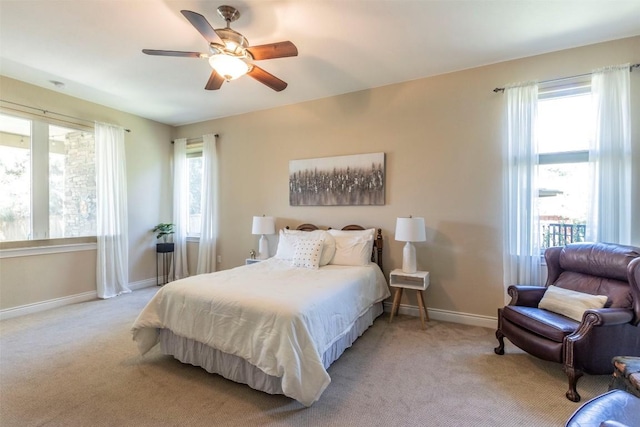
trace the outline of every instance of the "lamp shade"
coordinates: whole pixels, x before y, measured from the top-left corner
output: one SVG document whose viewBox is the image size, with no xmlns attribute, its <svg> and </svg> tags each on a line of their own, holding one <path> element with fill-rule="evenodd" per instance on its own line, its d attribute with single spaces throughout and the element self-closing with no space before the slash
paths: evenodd
<svg viewBox="0 0 640 427">
<path fill-rule="evenodd" d="M 241 59 L 237 57 L 224 54 L 217 54 L 219 55 L 214 55 L 209 58 L 209 62 L 211 66 L 216 72 L 227 80 L 233 80 L 245 74 L 249 71 L 249 65 Z"/>
<path fill-rule="evenodd" d="M 426 239 L 425 225 L 424 218 L 418 217 L 398 217 L 396 223 L 395 240 L 407 242 L 416 242 L 425 241 Z"/>
<path fill-rule="evenodd" d="M 275 234 L 275 224 L 274 217 L 268 216 L 254 216 L 252 226 L 252 234 L 256 235 Z"/>
</svg>

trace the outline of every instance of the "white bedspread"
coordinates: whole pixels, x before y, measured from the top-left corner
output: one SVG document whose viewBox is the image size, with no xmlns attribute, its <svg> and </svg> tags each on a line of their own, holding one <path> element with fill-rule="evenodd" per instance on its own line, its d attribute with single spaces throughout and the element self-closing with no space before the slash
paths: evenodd
<svg viewBox="0 0 640 427">
<path fill-rule="evenodd" d="M 133 336 L 142 355 L 158 343 L 158 328 L 168 328 L 178 335 L 198 341 L 220 350 L 243 358 L 269 375 L 282 378 L 283 393 L 308 406 L 317 400 L 331 380 L 323 365 L 321 355 L 373 304 L 383 300 L 390 295 L 383 273 L 375 263 L 361 267 L 352 267 L 328 265 L 317 270 L 290 267 L 287 261 L 270 259 L 262 262 L 214 273 L 195 276 L 169 283 L 161 288 L 139 315 L 132 328 Z"/>
</svg>

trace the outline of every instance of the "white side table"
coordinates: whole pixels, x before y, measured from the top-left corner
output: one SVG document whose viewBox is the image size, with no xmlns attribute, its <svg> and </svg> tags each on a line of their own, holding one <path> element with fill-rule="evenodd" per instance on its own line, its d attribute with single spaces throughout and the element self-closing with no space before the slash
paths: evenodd
<svg viewBox="0 0 640 427">
<path fill-rule="evenodd" d="M 429 321 L 428 313 L 426 309 L 426 305 L 424 301 L 423 292 L 429 285 L 429 272 L 425 271 L 418 271 L 415 273 L 406 273 L 401 270 L 403 269 L 395 269 L 390 274 L 390 286 L 396 288 L 389 320 L 390 323 L 397 313 L 402 295 L 404 289 L 408 289 L 415 290 L 420 311 L 420 316 L 423 330 L 426 328 L 425 321 Z"/>
</svg>

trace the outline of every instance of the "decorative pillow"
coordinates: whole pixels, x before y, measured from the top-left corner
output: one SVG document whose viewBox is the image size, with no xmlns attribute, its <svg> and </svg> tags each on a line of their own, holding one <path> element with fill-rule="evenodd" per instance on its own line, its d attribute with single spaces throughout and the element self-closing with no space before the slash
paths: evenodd
<svg viewBox="0 0 640 427">
<path fill-rule="evenodd" d="M 294 256 L 292 262 L 292 266 L 313 269 L 318 269 L 322 252 L 323 240 L 305 239 L 301 239 L 297 242 Z"/>
<path fill-rule="evenodd" d="M 373 245 L 373 239 L 369 236 L 335 236 L 336 250 L 330 264 L 337 265 L 355 266 L 368 265 L 370 261 Z"/>
<path fill-rule="evenodd" d="M 568 317 L 577 321 L 581 321 L 585 310 L 592 309 L 603 308 L 607 301 L 607 296 L 595 295 L 575 291 L 562 288 L 556 286 L 550 285 L 546 291 L 538 306 L 540 308 Z"/>
<path fill-rule="evenodd" d="M 323 240 L 323 245 L 321 257 L 319 266 L 327 265 L 333 257 L 335 252 L 335 241 L 334 237 L 324 230 L 315 230 L 310 232 L 298 230 L 280 230 L 280 239 L 278 245 L 278 249 L 276 254 L 276 258 L 290 260 L 292 261 L 296 243 L 301 240 Z"/>
</svg>

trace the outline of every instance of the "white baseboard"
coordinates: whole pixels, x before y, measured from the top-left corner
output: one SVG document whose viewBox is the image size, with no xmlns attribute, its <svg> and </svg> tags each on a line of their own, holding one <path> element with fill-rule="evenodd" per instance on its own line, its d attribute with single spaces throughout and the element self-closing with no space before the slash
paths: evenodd
<svg viewBox="0 0 640 427">
<path fill-rule="evenodd" d="M 495 317 L 473 314 L 450 311 L 446 310 L 427 308 L 429 318 L 435 320 L 462 324 L 493 329 L 497 329 L 497 318 Z M 409 315 L 417 317 L 420 315 L 418 307 L 409 305 L 401 304 L 398 311 L 399 314 Z M 384 310 L 390 313 L 392 304 L 391 302 L 384 302 Z"/>
<path fill-rule="evenodd" d="M 0 310 L 0 320 L 3 320 L 16 317 L 39 312 L 77 303 L 89 301 L 97 299 L 97 291 L 91 291 L 83 293 L 49 300 Z"/>
<path fill-rule="evenodd" d="M 153 286 L 157 286 L 156 283 L 156 278 L 148 278 L 150 279 L 146 279 L 139 281 L 129 283 L 129 288 L 132 290 L 137 290 Z"/>
<path fill-rule="evenodd" d="M 6 319 L 39 312 L 72 304 L 93 300 L 97 298 L 97 291 L 92 291 L 79 294 L 73 295 L 1 310 L 0 311 L 0 320 Z M 436 320 L 482 327 L 493 329 L 497 328 L 497 318 L 493 317 L 480 315 L 428 308 L 428 313 L 430 318 Z M 129 283 L 130 290 L 137 290 L 149 287 L 156 286 L 156 278 L 151 278 Z M 419 317 L 418 307 L 409 305 L 401 304 L 398 310 L 399 314 L 409 315 Z M 391 309 L 391 302 L 384 302 L 384 310 L 389 313 Z"/>
<path fill-rule="evenodd" d="M 89 301 L 97 299 L 97 290 L 84 293 L 48 300 L 0 310 L 0 320 L 12 318 L 25 315 L 39 312 L 77 303 Z M 153 286 L 156 286 L 156 278 L 152 278 L 129 283 L 130 290 L 137 290 Z"/>
</svg>

